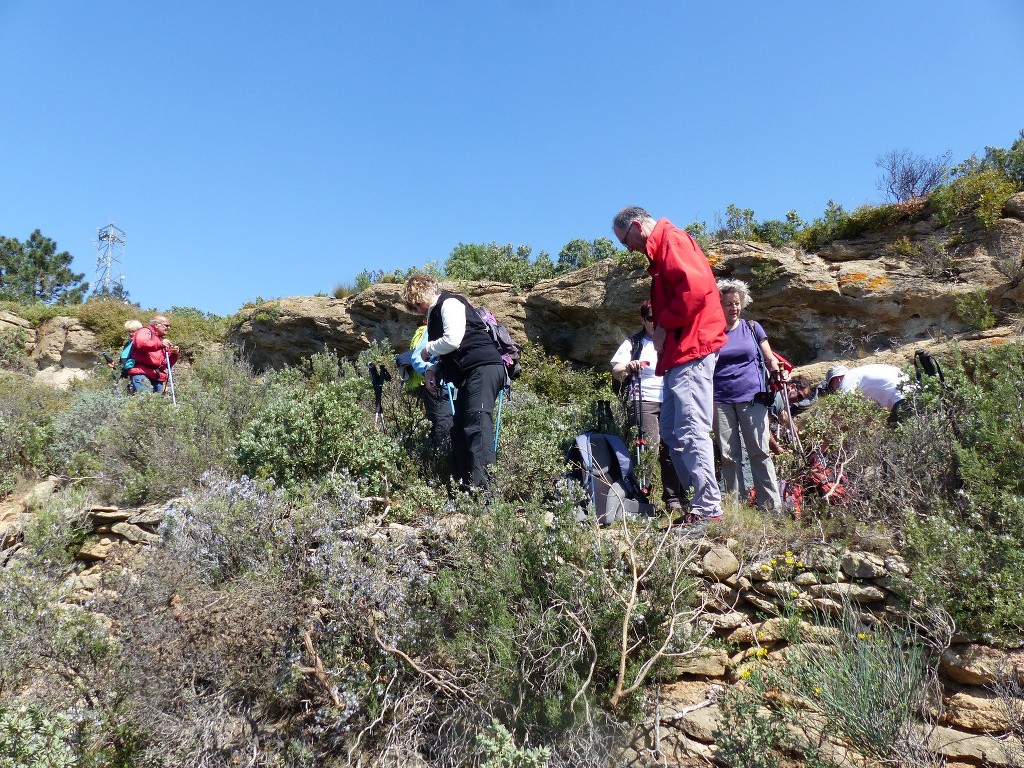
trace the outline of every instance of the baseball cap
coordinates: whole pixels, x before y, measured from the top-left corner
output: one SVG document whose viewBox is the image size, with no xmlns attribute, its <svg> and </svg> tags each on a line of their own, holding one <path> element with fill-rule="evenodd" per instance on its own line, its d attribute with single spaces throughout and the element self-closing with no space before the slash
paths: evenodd
<svg viewBox="0 0 1024 768">
<path fill-rule="evenodd" d="M 846 375 L 849 369 L 841 364 L 830 368 L 827 373 L 826 378 L 826 382 L 831 382 L 831 380 L 837 377 Z"/>
</svg>

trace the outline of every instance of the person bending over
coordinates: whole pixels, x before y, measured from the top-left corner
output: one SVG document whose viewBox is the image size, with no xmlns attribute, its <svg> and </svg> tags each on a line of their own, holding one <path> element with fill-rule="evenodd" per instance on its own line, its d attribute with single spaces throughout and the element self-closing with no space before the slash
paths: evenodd
<svg viewBox="0 0 1024 768">
<path fill-rule="evenodd" d="M 488 467 L 496 463 L 493 417 L 495 403 L 507 380 L 505 365 L 497 346 L 474 308 L 463 296 L 441 289 L 436 279 L 429 275 L 418 273 L 410 277 L 403 286 L 402 297 L 408 310 L 426 316 L 428 341 L 420 353 L 424 362 L 436 357 L 438 364 L 427 368 L 424 375 L 426 386 L 433 395 L 438 391 L 438 377 L 453 384 L 458 391 L 451 433 L 450 465 L 455 478 L 467 488 L 485 489 L 490 483 Z"/>
</svg>

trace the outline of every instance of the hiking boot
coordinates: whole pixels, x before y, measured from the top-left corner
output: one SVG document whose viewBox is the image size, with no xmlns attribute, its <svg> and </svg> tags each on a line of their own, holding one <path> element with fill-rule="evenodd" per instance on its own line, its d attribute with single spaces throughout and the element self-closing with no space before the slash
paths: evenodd
<svg viewBox="0 0 1024 768">
<path fill-rule="evenodd" d="M 666 513 L 671 525 L 679 525 L 683 523 L 687 514 L 687 509 L 682 503 L 674 499 L 666 503 Z"/>
</svg>

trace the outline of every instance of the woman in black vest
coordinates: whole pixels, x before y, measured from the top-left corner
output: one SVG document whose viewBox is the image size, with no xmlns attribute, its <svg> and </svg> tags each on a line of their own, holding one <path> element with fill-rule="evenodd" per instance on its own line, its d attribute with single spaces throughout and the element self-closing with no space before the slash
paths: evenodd
<svg viewBox="0 0 1024 768">
<path fill-rule="evenodd" d="M 495 403 L 507 379 L 504 362 L 496 345 L 476 311 L 464 297 L 442 290 L 433 276 L 420 273 L 409 278 L 404 285 L 402 297 L 409 311 L 426 315 L 428 341 L 421 353 L 422 359 L 436 358 L 439 362 L 436 368 L 429 368 L 424 377 L 429 391 L 436 391 L 438 377 L 452 383 L 458 390 L 451 436 L 451 467 L 454 475 L 465 487 L 486 488 L 489 482 L 488 466 L 496 463 L 493 417 Z"/>
</svg>

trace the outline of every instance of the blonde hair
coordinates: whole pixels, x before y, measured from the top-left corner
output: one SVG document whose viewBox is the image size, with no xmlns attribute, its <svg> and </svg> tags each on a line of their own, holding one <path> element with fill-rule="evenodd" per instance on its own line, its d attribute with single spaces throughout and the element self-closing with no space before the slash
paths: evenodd
<svg viewBox="0 0 1024 768">
<path fill-rule="evenodd" d="M 433 276 L 423 273 L 416 273 L 409 277 L 403 287 L 401 296 L 403 301 L 408 309 L 413 310 L 420 304 L 430 304 L 440 292 L 438 282 Z"/>
<path fill-rule="evenodd" d="M 130 333 L 133 333 L 143 327 L 143 323 L 136 319 L 130 319 L 124 323 L 124 330 Z"/>
<path fill-rule="evenodd" d="M 752 301 L 748 286 L 744 281 L 737 279 L 730 279 L 724 278 L 717 281 L 721 299 L 728 293 L 735 293 L 739 295 L 741 309 L 746 308 Z"/>
</svg>

